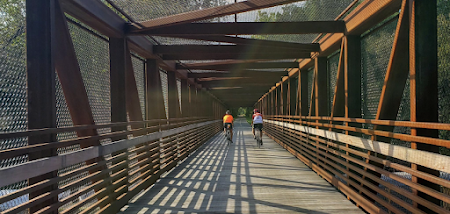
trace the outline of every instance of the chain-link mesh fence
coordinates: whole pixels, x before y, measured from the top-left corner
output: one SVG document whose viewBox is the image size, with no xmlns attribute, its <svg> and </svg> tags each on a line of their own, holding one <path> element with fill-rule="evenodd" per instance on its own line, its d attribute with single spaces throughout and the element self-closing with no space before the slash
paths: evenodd
<svg viewBox="0 0 450 214">
<path fill-rule="evenodd" d="M 15 0 L 13 1 L 0 1 L 0 132 L 23 131 L 27 129 L 28 122 L 27 117 L 27 90 L 26 67 L 26 39 L 25 0 Z M 0 139 L 0 150 L 3 150 L 27 146 L 28 142 L 27 137 L 20 138 Z M 0 197 L 7 194 L 14 192 L 27 186 L 29 182 L 24 181 L 2 187 L 0 187 Z M 3 168 L 23 163 L 28 160 L 27 154 L 22 156 L 6 159 L 0 161 L 0 168 Z M 0 204 L 0 212 L 28 201 L 28 195 L 24 195 L 6 203 Z"/>
<path fill-rule="evenodd" d="M 313 106 L 311 106 L 311 95 L 313 91 L 314 83 L 314 67 L 313 67 L 309 69 L 308 70 L 308 92 L 307 96 L 308 108 L 308 112 L 314 112 L 310 110 L 313 108 Z"/>
<path fill-rule="evenodd" d="M 168 105 L 168 84 L 167 71 L 161 70 L 160 69 L 160 74 L 162 89 L 163 96 L 164 100 L 164 104 L 166 116 L 166 118 L 170 118 L 168 116 L 168 110 L 169 112 Z"/>
<path fill-rule="evenodd" d="M 437 28 L 438 50 L 438 79 L 439 113 L 439 122 L 446 123 L 450 123 L 450 53 L 450 2 L 446 0 L 437 0 Z M 440 131 L 439 136 L 441 139 L 445 139 L 450 140 L 450 131 Z M 446 155 L 450 155 L 450 149 L 443 147 L 440 148 L 440 153 Z M 440 177 L 450 181 L 450 174 L 441 172 Z M 450 189 L 443 187 L 442 190 L 444 194 L 450 195 Z M 447 210 L 450 210 L 450 205 L 444 202 L 443 205 Z"/>
<path fill-rule="evenodd" d="M 338 51 L 330 55 L 327 60 L 328 79 L 329 91 L 328 91 L 329 111 L 331 114 L 336 85 L 338 69 L 339 64 L 340 50 L 338 50 Z"/>
<path fill-rule="evenodd" d="M 145 67 L 145 61 L 139 58 L 133 56 L 132 59 L 133 68 L 135 77 L 136 84 L 138 92 L 140 104 L 141 109 L 143 118 L 145 118 L 145 81 L 144 77 Z"/>
</svg>

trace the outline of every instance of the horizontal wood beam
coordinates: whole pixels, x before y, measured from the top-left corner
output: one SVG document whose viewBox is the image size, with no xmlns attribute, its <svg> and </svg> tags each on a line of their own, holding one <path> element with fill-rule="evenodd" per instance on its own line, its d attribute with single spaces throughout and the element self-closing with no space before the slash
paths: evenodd
<svg viewBox="0 0 450 214">
<path fill-rule="evenodd" d="M 188 78 L 199 78 L 218 77 L 280 77 L 286 75 L 287 73 L 286 71 L 278 72 L 257 71 L 249 70 L 244 70 L 246 71 L 230 72 L 217 72 L 197 73 L 188 73 Z"/>
<path fill-rule="evenodd" d="M 240 61 L 235 60 L 231 60 L 228 62 L 224 62 L 228 64 L 208 63 L 202 63 L 180 64 L 176 64 L 176 68 L 181 70 L 182 69 L 189 69 L 193 70 L 197 69 L 202 70 L 222 70 L 245 69 L 259 69 L 282 68 L 298 68 L 299 65 L 298 62 L 260 62 L 244 63 L 240 63 Z"/>
<path fill-rule="evenodd" d="M 179 38 L 199 40 L 218 42 L 232 43 L 239 45 L 257 46 L 268 47 L 282 47 L 298 49 L 311 49 L 312 52 L 320 51 L 320 45 L 317 43 L 302 43 L 288 42 L 280 41 L 264 40 L 258 39 L 246 38 L 231 36 L 208 36 L 188 35 L 182 35 L 178 36 L 174 36 L 172 37 Z"/>
<path fill-rule="evenodd" d="M 310 53 L 299 52 L 299 53 L 280 53 L 274 52 L 276 53 L 267 52 L 269 53 L 248 53 L 250 54 L 244 53 L 239 54 L 221 53 L 201 53 L 193 54 L 189 53 L 171 54 L 167 54 L 162 56 L 163 60 L 216 60 L 237 59 L 266 59 L 270 60 L 281 59 L 292 59 L 309 58 L 311 57 Z"/>
<path fill-rule="evenodd" d="M 345 33 L 345 22 L 340 20 L 338 21 L 314 21 L 292 22 L 238 22 L 216 23 L 190 23 L 154 29 L 145 29 L 133 30 L 128 33 L 131 35 L 148 35 L 163 36 L 186 35 L 251 35 L 284 34 L 305 34 L 328 33 Z"/>
<path fill-rule="evenodd" d="M 175 25 L 175 24 L 188 23 L 196 21 L 229 15 L 254 10 L 295 2 L 301 1 L 303 0 L 250 0 L 232 4 L 215 7 L 189 12 L 174 15 L 155 19 L 138 23 L 145 28 L 150 29 L 159 27 Z"/>
<path fill-rule="evenodd" d="M 308 53 L 313 52 L 312 48 L 299 49 L 280 47 L 262 47 L 258 46 L 254 47 L 238 45 L 154 45 L 153 48 L 153 53 L 158 54 L 169 54 L 188 53 L 192 54 L 203 53 L 230 53 L 234 54 L 258 52 L 286 53 Z M 317 47 L 315 51 L 319 51 L 319 46 L 314 46 Z"/>
</svg>

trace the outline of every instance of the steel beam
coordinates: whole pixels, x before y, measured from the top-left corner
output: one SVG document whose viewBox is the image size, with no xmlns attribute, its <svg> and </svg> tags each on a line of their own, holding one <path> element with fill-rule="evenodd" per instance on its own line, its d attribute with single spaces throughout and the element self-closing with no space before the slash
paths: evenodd
<svg viewBox="0 0 450 214">
<path fill-rule="evenodd" d="M 126 88 L 126 72 L 127 68 L 126 51 L 126 38 L 110 38 L 109 46 L 110 54 L 110 76 L 111 110 L 111 122 L 127 122 L 127 115 Z M 111 132 L 127 130 L 126 125 L 121 127 L 113 127 Z M 120 138 L 112 140 L 118 140 L 122 138 Z"/>
<path fill-rule="evenodd" d="M 179 24 L 186 23 L 218 17 L 239 13 L 266 8 L 289 3 L 294 2 L 303 1 L 301 0 L 249 0 L 241 2 L 215 7 L 184 13 L 160 18 L 139 23 L 139 25 L 145 28 L 155 28 L 174 25 Z"/>
<path fill-rule="evenodd" d="M 310 53 L 299 52 L 297 53 L 284 52 L 274 53 L 269 52 L 267 53 L 248 53 L 250 54 L 244 53 L 237 54 L 223 53 L 202 53 L 192 54 L 188 53 L 168 54 L 163 55 L 162 58 L 164 60 L 217 60 L 238 59 L 244 60 L 253 59 L 269 60 L 284 59 L 292 59 L 309 58 L 311 57 Z"/>
<path fill-rule="evenodd" d="M 275 77 L 277 78 L 283 76 L 287 74 L 288 73 L 284 71 L 280 72 L 260 71 L 252 70 L 244 70 L 246 71 L 226 72 L 212 72 L 192 73 L 188 73 L 188 78 L 209 78 L 214 77 L 218 78 L 237 77 L 245 77 L 252 78 L 269 77 L 273 78 Z"/>
<path fill-rule="evenodd" d="M 52 128 L 56 128 L 57 124 L 56 121 L 55 62 L 54 58 L 55 54 L 55 46 L 54 39 L 56 35 L 55 22 L 57 9 L 55 6 L 56 0 L 48 0 L 46 1 L 26 1 L 27 49 L 27 85 L 28 129 Z M 47 142 L 56 142 L 56 134 L 46 134 L 48 135 L 33 136 L 28 138 L 28 144 L 31 145 Z M 30 161 L 38 159 L 57 155 L 56 149 L 50 149 L 38 152 L 30 153 L 28 157 Z M 57 170 L 28 180 L 28 185 L 33 185 L 40 182 L 57 177 Z M 41 195 L 58 189 L 58 185 L 52 185 L 39 190 L 31 192 L 29 196 L 31 201 Z M 44 207 L 58 202 L 58 197 L 54 196 L 30 208 L 30 212 L 33 213 Z"/>
<path fill-rule="evenodd" d="M 410 64 L 409 68 L 410 72 L 410 103 L 411 107 L 410 112 L 410 120 L 413 122 L 438 122 L 438 71 L 437 42 L 437 15 L 436 0 L 408 0 L 409 4 L 410 30 L 409 28 L 410 48 Z M 439 138 L 438 130 L 432 129 L 419 129 L 411 128 L 411 135 L 416 136 L 423 136 L 435 138 Z M 411 148 L 434 153 L 439 153 L 439 147 L 427 144 L 411 142 Z M 411 180 L 436 191 L 441 191 L 440 186 L 434 183 L 413 176 Z M 435 204 L 440 205 L 442 200 L 430 196 L 422 192 L 413 189 L 413 193 Z M 424 167 L 416 164 L 412 164 L 412 168 L 426 173 L 432 175 L 439 177 L 439 171 Z M 419 204 L 418 207 L 426 213 L 436 213 L 426 207 Z"/>
<path fill-rule="evenodd" d="M 292 22 L 243 22 L 211 23 L 193 23 L 181 24 L 174 26 L 162 27 L 154 29 L 144 29 L 130 30 L 129 35 L 143 35 L 166 36 L 198 35 L 257 35 L 280 34 L 305 34 L 328 33 L 345 33 L 345 21 L 314 21 Z"/>
<path fill-rule="evenodd" d="M 267 52 L 280 53 L 308 53 L 313 52 L 311 48 L 308 47 L 303 49 L 298 48 L 274 47 L 255 46 L 232 45 L 153 45 L 153 53 L 158 54 L 171 54 L 188 53 L 193 54 L 216 53 L 229 53 L 233 54 L 248 53 Z M 318 52 L 318 46 L 316 46 L 317 50 Z"/>
<path fill-rule="evenodd" d="M 317 43 L 304 43 L 286 42 L 280 41 L 266 40 L 247 38 L 231 36 L 209 36 L 187 35 L 182 35 L 178 36 L 169 36 L 171 37 L 189 39 L 208 41 L 219 42 L 232 43 L 238 45 L 243 45 L 257 47 L 280 47 L 295 49 L 308 50 L 312 52 L 316 52 L 320 51 L 320 45 Z"/>
<path fill-rule="evenodd" d="M 239 60 L 228 60 L 228 61 L 217 63 L 201 63 L 181 64 L 177 64 L 176 67 L 177 69 L 206 70 L 222 70 L 227 71 L 234 70 L 257 69 L 268 69 L 273 68 L 271 69 L 279 68 L 283 69 L 288 68 L 295 68 L 300 65 L 296 62 L 244 62 L 244 63 Z"/>
</svg>

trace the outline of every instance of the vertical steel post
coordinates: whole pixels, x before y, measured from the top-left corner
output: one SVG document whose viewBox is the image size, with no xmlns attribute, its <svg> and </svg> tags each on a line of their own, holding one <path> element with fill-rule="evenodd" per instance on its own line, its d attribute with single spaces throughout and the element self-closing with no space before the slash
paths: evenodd
<svg viewBox="0 0 450 214">
<path fill-rule="evenodd" d="M 55 45 L 54 47 L 55 27 L 55 0 L 35 1 L 26 0 L 27 50 L 27 92 L 28 114 L 28 129 L 51 128 L 56 128 L 56 123 L 55 67 L 54 58 Z M 32 145 L 47 142 L 56 142 L 56 134 L 45 134 L 47 135 L 32 136 L 28 138 L 28 144 Z M 28 156 L 30 161 L 38 159 L 57 155 L 56 148 L 32 153 Z M 30 178 L 28 182 L 30 186 L 45 180 L 57 177 L 57 171 L 53 171 L 34 178 Z M 44 207 L 58 202 L 58 197 L 56 196 L 37 205 L 30 208 L 30 213 L 33 213 Z M 38 191 L 31 192 L 29 196 L 31 200 L 47 192 L 53 191 L 57 189 L 57 185 L 52 185 Z"/>
<path fill-rule="evenodd" d="M 436 0 L 409 0 L 410 30 L 410 97 L 410 103 L 411 107 L 410 112 L 411 116 L 410 118 L 412 122 L 438 122 L 438 89 L 437 36 L 437 15 Z M 423 136 L 435 138 L 439 138 L 438 130 L 426 129 L 411 129 L 411 135 L 416 136 Z M 439 147 L 437 146 L 411 142 L 411 148 L 435 153 L 439 153 Z M 440 192 L 440 186 L 434 183 L 415 177 L 411 180 L 439 192 Z M 435 204 L 440 205 L 440 200 L 417 190 L 413 190 L 413 193 Z M 412 168 L 432 175 L 439 176 L 439 171 L 427 168 L 416 164 L 412 164 Z M 414 204 L 427 213 L 436 213 L 423 206 Z"/>
</svg>

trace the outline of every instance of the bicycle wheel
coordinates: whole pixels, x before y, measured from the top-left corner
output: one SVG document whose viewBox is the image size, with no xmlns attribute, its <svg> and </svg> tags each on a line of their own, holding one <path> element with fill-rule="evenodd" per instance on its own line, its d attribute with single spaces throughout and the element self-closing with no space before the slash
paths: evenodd
<svg viewBox="0 0 450 214">
<path fill-rule="evenodd" d="M 260 130 L 258 129 L 255 130 L 256 139 L 257 147 L 260 148 L 261 144 L 260 143 L 261 139 L 260 138 Z"/>
<path fill-rule="evenodd" d="M 231 141 L 231 134 L 229 129 L 227 129 L 226 134 L 227 144 L 230 145 Z"/>
</svg>

